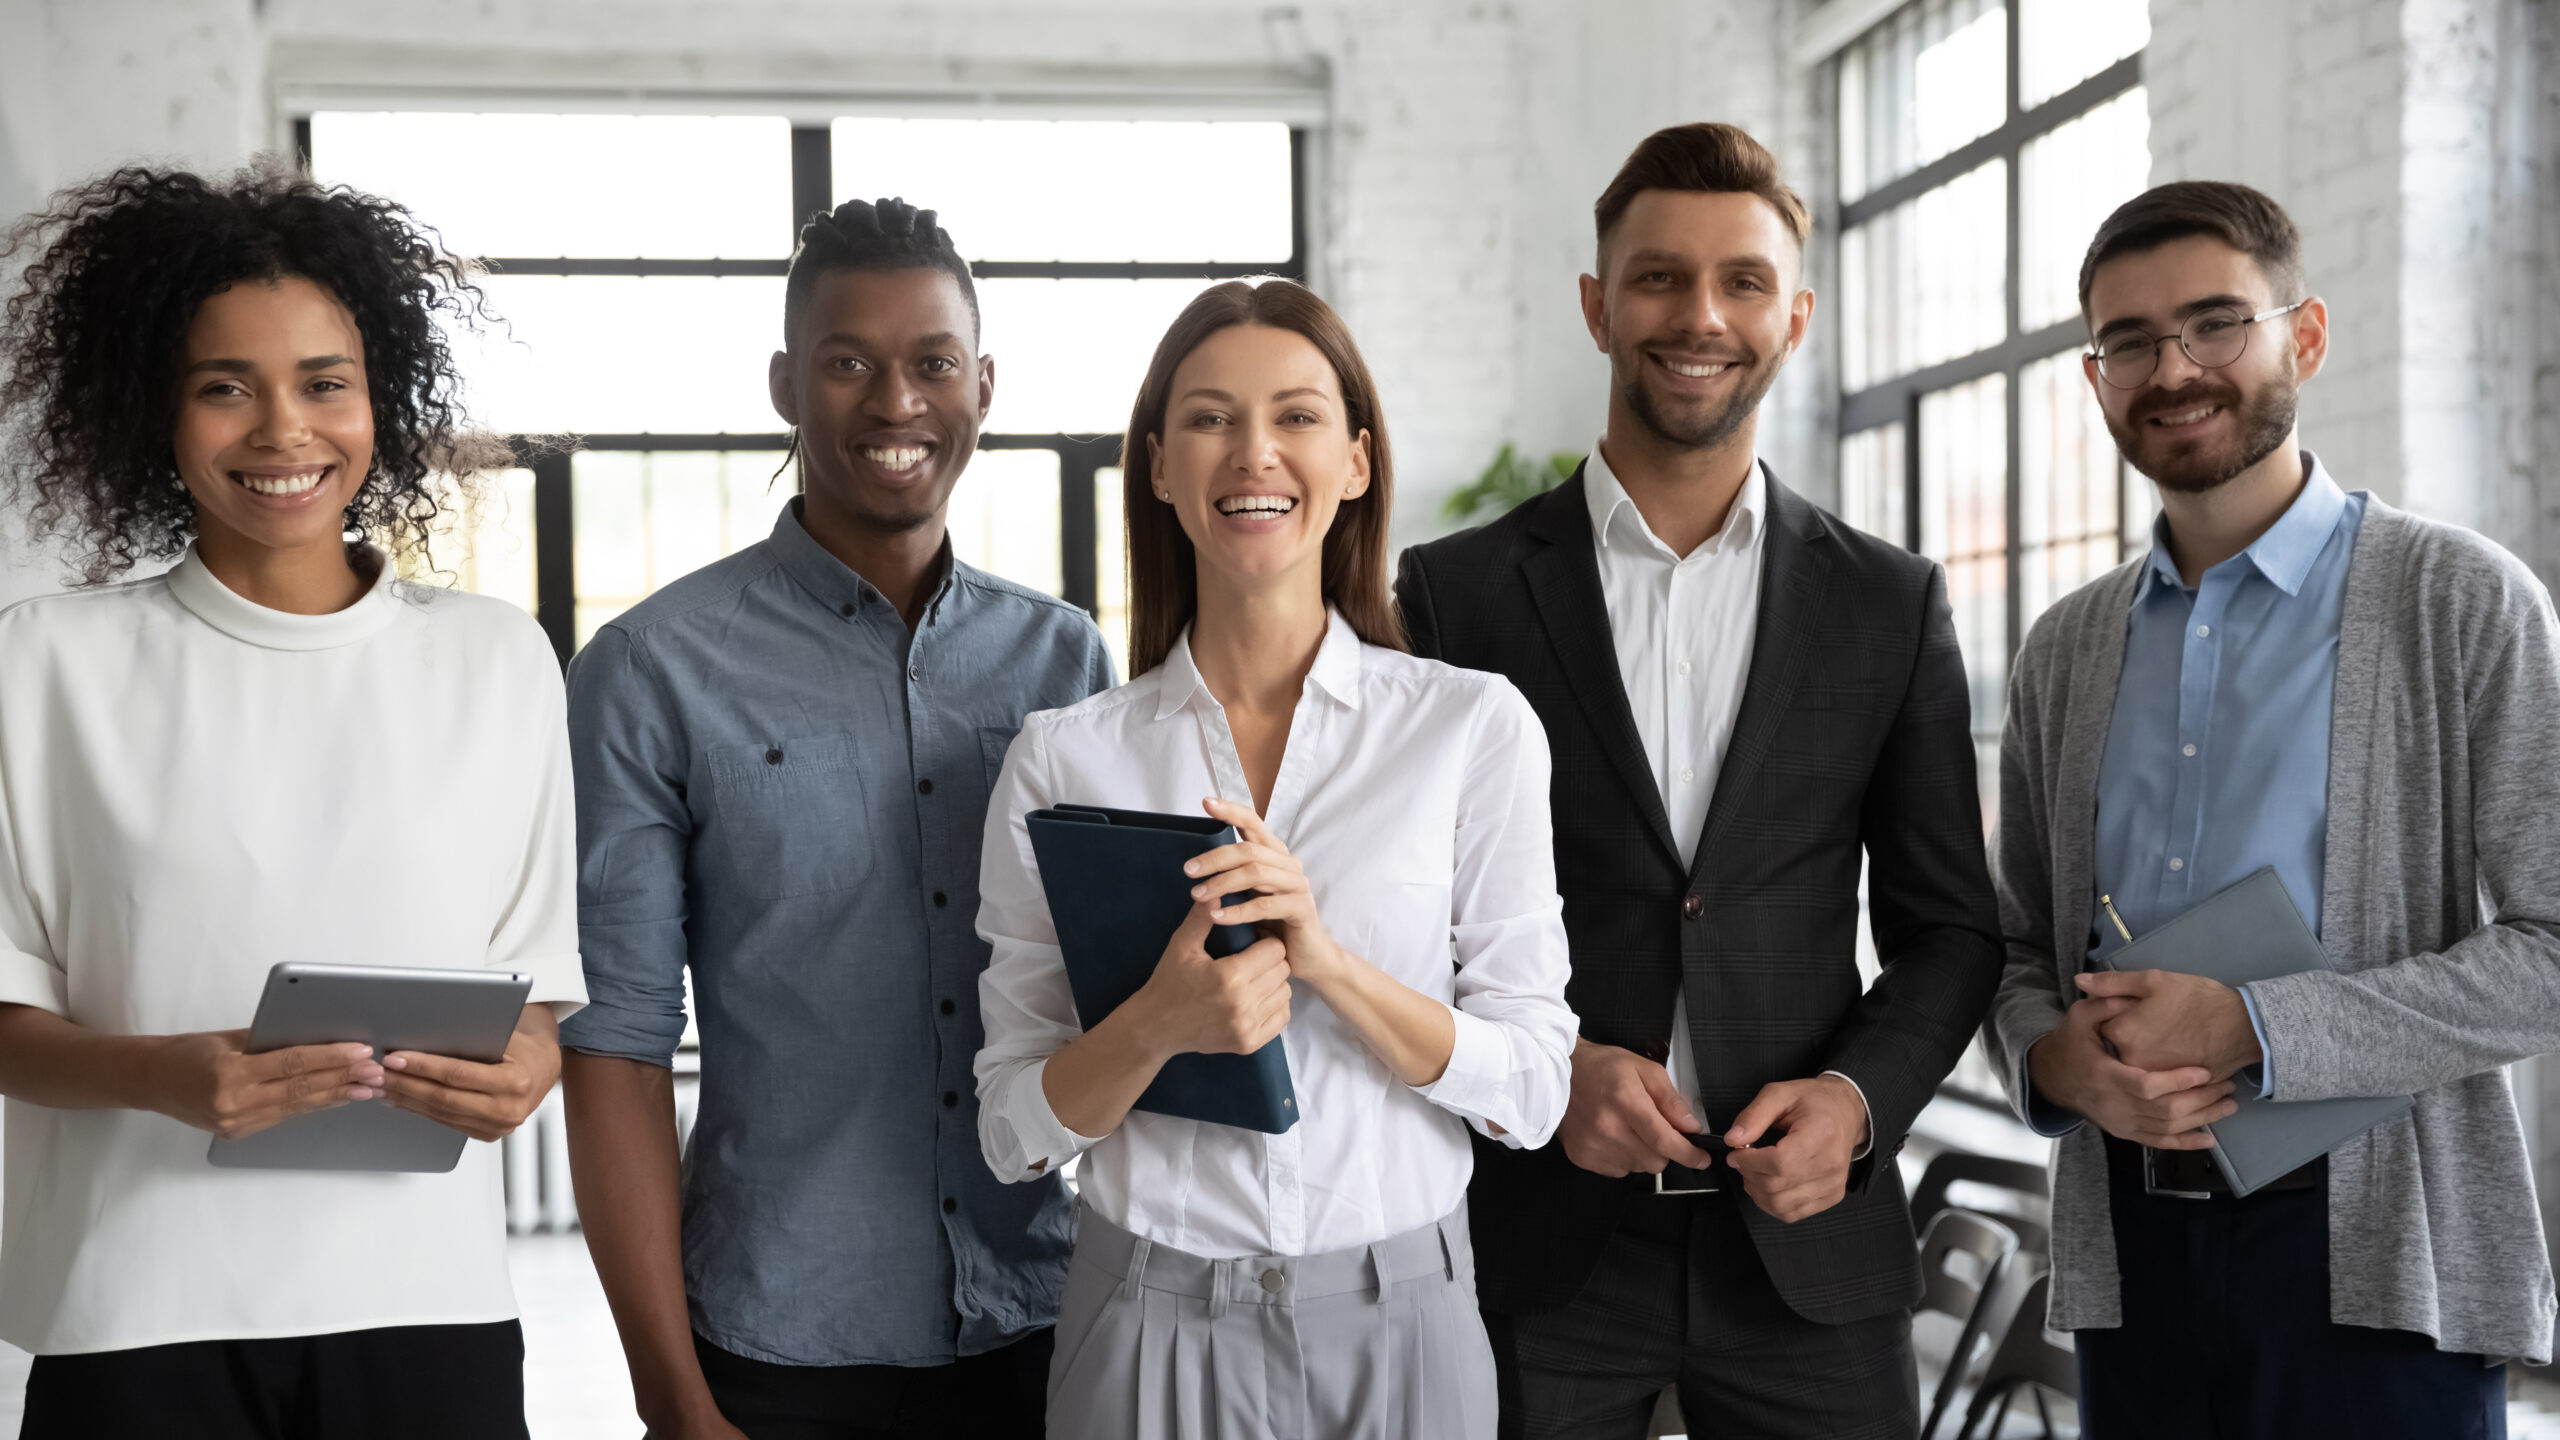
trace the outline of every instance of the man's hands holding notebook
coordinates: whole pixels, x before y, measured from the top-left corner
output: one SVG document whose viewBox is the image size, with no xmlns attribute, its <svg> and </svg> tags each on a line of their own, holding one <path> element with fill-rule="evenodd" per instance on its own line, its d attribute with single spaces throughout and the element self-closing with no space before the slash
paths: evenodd
<svg viewBox="0 0 2560 1440">
<path fill-rule="evenodd" d="M 2233 1084 L 2202 1065 L 2175 1065 L 2162 1069 L 2145 1069 L 2119 1057 L 2110 1044 L 2111 1027 L 2134 1016 L 2149 1001 L 2140 994 L 2114 993 L 2083 999 L 2066 1010 L 2062 1025 L 2033 1044 L 2027 1058 L 2030 1081 L 2043 1100 L 2081 1115 L 2109 1134 L 2158 1149 L 2204 1149 L 2214 1142 L 2201 1128 L 2234 1113 Z M 2154 971 L 2080 976 L 2081 980 L 2127 981 L 2139 975 L 2175 980 L 2190 979 Z M 2138 1045 L 2152 1045 L 2160 1016 L 2148 1016 L 2133 1029 Z"/>
<path fill-rule="evenodd" d="M 2201 1067 L 2219 1081 L 2265 1058 L 2239 991 L 2210 978 L 2163 970 L 2085 971 L 2075 978 L 2085 997 L 2131 1002 L 2100 1025 L 2101 1034 L 2124 1063 L 2152 1072 Z"/>
</svg>

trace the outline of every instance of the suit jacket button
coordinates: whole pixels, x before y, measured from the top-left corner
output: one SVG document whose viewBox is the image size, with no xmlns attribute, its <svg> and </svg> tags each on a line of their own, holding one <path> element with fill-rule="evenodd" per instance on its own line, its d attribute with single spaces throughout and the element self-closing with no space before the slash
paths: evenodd
<svg viewBox="0 0 2560 1440">
<path fill-rule="evenodd" d="M 1686 920 L 1695 921 L 1702 917 L 1704 908 L 1702 899 L 1697 893 L 1685 896 L 1681 904 L 1681 913 Z"/>
</svg>

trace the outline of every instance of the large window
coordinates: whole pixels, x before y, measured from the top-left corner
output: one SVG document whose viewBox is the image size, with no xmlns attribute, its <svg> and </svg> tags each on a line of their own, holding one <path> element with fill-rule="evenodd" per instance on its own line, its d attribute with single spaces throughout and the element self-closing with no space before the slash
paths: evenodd
<svg viewBox="0 0 2560 1440">
<path fill-rule="evenodd" d="M 786 441 L 765 393 L 766 358 L 780 343 L 782 282 L 798 219 L 846 198 L 896 195 L 935 209 L 973 263 L 997 385 L 991 418 L 949 514 L 954 550 L 963 560 L 1094 609 L 1117 651 L 1125 633 L 1117 440 L 1152 346 L 1180 307 L 1210 280 L 1268 272 L 1304 278 L 1300 133 L 1281 123 L 843 118 L 815 127 L 766 116 L 637 115 L 320 111 L 297 123 L 297 138 L 315 176 L 392 197 L 438 229 L 451 251 L 484 261 L 487 304 L 504 322 L 485 336 L 456 335 L 475 419 L 515 438 L 523 468 L 507 474 L 480 513 L 459 518 L 438 558 L 468 587 L 527 603 L 565 657 L 602 625 L 667 581 L 761 538 L 797 484 L 780 466 Z"/>
<path fill-rule="evenodd" d="M 2099 221 L 2147 183 L 2147 114 L 2139 67 L 2149 28 L 2143 0 L 1917 0 L 1848 46 L 1836 59 L 1841 226 L 1842 514 L 1853 523 L 1942 560 L 1969 671 L 1987 817 L 1996 803 L 1997 741 L 2008 661 L 2028 622 L 2055 598 L 2117 563 L 2148 522 L 2148 487 L 2130 485 L 2079 370 L 2078 262 Z"/>
<path fill-rule="evenodd" d="M 2152 496 L 2120 461 L 2082 375 L 2077 276 L 2085 245 L 2107 213 L 2146 186 L 2149 164 L 2141 53 L 2149 34 L 2144 0 L 1914 0 L 1845 48 L 1836 59 L 1840 183 L 1841 513 L 1852 523 L 1942 561 L 1967 670 L 1986 827 L 1997 818 L 1998 740 L 2009 662 L 2027 626 L 2046 606 L 2145 544 Z M 1964 1091 L 1996 1093 L 1999 1082 L 1973 1050 L 1950 1081 Z"/>
</svg>

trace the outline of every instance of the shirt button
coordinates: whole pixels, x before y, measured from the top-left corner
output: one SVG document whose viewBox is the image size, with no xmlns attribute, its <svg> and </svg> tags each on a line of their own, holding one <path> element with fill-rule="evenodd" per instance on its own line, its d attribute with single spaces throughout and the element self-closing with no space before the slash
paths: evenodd
<svg viewBox="0 0 2560 1440">
<path fill-rule="evenodd" d="M 2195 629 L 2195 633 L 2198 638 L 2205 638 L 2210 636 L 2211 632 L 2211 626 L 2204 624 L 2199 624 Z"/>
<path fill-rule="evenodd" d="M 2168 868 L 2173 872 L 2183 871 L 2183 858 L 2173 857 L 2168 862 Z"/>
<path fill-rule="evenodd" d="M 1692 663 L 1686 660 L 1682 660 L 1676 665 L 1676 670 L 1679 675 L 1686 676 L 1692 672 Z"/>
<path fill-rule="evenodd" d="M 784 759 L 784 752 L 779 748 L 769 748 L 765 753 L 764 760 L 769 765 L 779 765 Z"/>
<path fill-rule="evenodd" d="M 1683 768 L 1678 774 L 1679 781 L 1684 784 L 1691 783 L 1693 779 L 1693 769 Z"/>
<path fill-rule="evenodd" d="M 956 1108 L 959 1098 L 955 1091 L 944 1091 L 942 1098 L 942 1102 L 946 1108 Z"/>
<path fill-rule="evenodd" d="M 856 611 L 856 605 L 848 601 L 841 606 L 841 615 L 848 618 L 852 617 Z"/>
<path fill-rule="evenodd" d="M 910 668 L 908 673 L 908 677 L 911 682 L 921 683 L 921 671 L 920 667 Z"/>
<path fill-rule="evenodd" d="M 957 1213 L 957 1201 L 953 1198 L 945 1197 L 942 1202 L 942 1209 L 945 1214 Z"/>
<path fill-rule="evenodd" d="M 1285 1273 L 1276 1268 L 1264 1270 L 1259 1277 L 1259 1284 L 1267 1293 L 1276 1294 L 1285 1286 Z"/>
<path fill-rule="evenodd" d="M 932 903 L 938 908 L 948 907 L 947 895 L 943 892 L 937 891 L 932 894 Z"/>
<path fill-rule="evenodd" d="M 947 998 L 941 1001 L 939 1007 L 941 1015 L 950 1016 L 956 1013 L 956 1004 L 954 1000 Z"/>
<path fill-rule="evenodd" d="M 933 788 L 933 782 L 927 777 L 918 782 L 918 790 L 920 794 L 931 795 Z"/>
<path fill-rule="evenodd" d="M 2191 743 L 2183 746 L 2182 752 L 2185 757 L 2194 757 L 2198 752 L 2198 747 Z"/>
<path fill-rule="evenodd" d="M 1681 906 L 1681 913 L 1685 919 L 1693 921 L 1700 919 L 1703 914 L 1703 901 L 1699 895 L 1691 894 L 1684 897 Z"/>
</svg>

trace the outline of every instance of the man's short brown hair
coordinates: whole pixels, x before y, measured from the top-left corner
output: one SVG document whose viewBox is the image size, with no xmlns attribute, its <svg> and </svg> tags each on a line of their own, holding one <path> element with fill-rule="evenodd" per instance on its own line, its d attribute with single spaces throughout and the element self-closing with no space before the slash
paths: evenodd
<svg viewBox="0 0 2560 1440">
<path fill-rule="evenodd" d="M 2273 288 L 2270 304 L 2287 304 L 2307 294 L 2299 232 L 2283 208 L 2263 192 L 2238 183 L 2214 181 L 2178 181 L 2154 187 L 2117 208 L 2102 224 L 2088 247 L 2078 277 L 2078 298 L 2085 323 L 2094 323 L 2089 307 L 2095 273 L 2103 263 L 2127 255 L 2145 252 L 2179 239 L 2201 235 L 2217 239 L 2254 260 Z"/>
<path fill-rule="evenodd" d="M 1775 209 L 1801 251 L 1810 233 L 1811 216 L 1800 196 L 1780 179 L 1777 159 L 1742 128 L 1714 121 L 1664 127 L 1646 138 L 1636 147 L 1594 205 L 1597 237 L 1602 245 L 1639 192 L 1650 189 L 1756 195 Z"/>
</svg>

